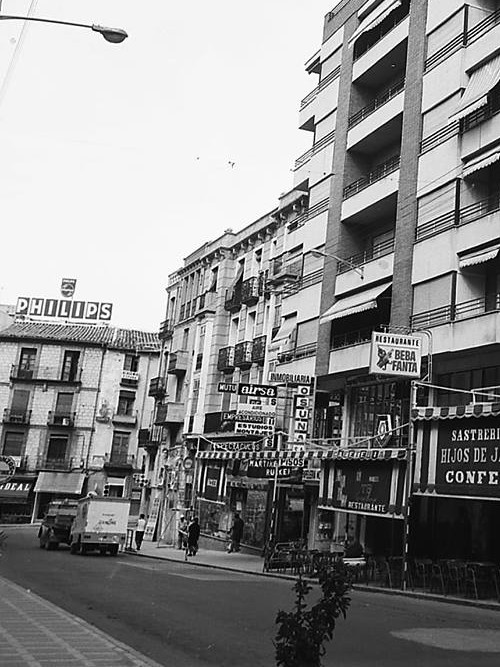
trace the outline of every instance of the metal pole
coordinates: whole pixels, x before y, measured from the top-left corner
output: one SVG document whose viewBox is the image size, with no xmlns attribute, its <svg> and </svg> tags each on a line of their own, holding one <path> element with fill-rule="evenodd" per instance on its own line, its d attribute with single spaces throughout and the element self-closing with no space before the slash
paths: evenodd
<svg viewBox="0 0 500 667">
<path fill-rule="evenodd" d="M 278 481 L 279 459 L 277 455 L 276 461 L 274 478 L 273 485 L 272 508 L 271 521 L 270 538 L 269 542 L 272 543 L 276 536 L 277 521 L 278 507 Z M 282 438 L 283 436 L 281 432 L 278 432 L 276 436 L 277 438 L 277 453 L 281 452 L 282 444 Z"/>
<path fill-rule="evenodd" d="M 409 526 L 413 478 L 413 466 L 414 444 L 415 435 L 412 417 L 412 411 L 416 403 L 417 383 L 411 380 L 409 413 L 408 436 L 408 440 L 406 450 L 407 457 L 406 464 L 405 487 L 405 502 L 404 515 L 403 538 L 403 548 L 402 589 L 407 591 L 409 579 L 409 557 L 408 553 L 409 543 Z"/>
</svg>

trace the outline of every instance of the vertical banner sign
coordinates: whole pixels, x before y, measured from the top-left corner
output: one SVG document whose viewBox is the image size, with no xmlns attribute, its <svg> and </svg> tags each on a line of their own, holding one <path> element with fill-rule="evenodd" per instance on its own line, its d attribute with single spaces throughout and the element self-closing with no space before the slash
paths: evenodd
<svg viewBox="0 0 500 667">
<path fill-rule="evenodd" d="M 373 374 L 404 377 L 420 378 L 421 370 L 421 349 L 422 339 L 417 336 L 393 334 L 391 333 L 373 332 L 372 337 L 370 355 L 370 363 L 369 372 Z"/>
<path fill-rule="evenodd" d="M 298 385 L 297 392 L 294 398 L 294 417 L 292 438 L 295 443 L 293 446 L 293 451 L 299 451 L 306 448 L 299 443 L 303 443 L 307 440 L 310 420 L 310 411 L 312 406 L 311 385 Z"/>
</svg>

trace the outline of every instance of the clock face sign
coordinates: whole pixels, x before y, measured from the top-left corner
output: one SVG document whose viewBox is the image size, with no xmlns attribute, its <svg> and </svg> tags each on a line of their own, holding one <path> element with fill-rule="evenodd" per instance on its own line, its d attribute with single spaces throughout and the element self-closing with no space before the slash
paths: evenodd
<svg viewBox="0 0 500 667">
<path fill-rule="evenodd" d="M 63 278 L 61 284 L 61 295 L 67 298 L 71 298 L 74 294 L 76 287 L 76 279 L 71 279 Z"/>
<path fill-rule="evenodd" d="M 11 457 L 2 455 L 0 457 L 0 483 L 4 483 L 10 480 L 13 476 L 15 472 L 16 466 L 15 460 Z"/>
</svg>

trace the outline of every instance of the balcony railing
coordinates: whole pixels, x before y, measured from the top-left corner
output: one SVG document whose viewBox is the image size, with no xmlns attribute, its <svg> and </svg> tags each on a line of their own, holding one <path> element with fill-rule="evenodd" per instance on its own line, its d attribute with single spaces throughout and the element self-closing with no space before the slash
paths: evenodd
<svg viewBox="0 0 500 667">
<path fill-rule="evenodd" d="M 55 367 L 35 366 L 32 368 L 26 368 L 21 365 L 12 365 L 10 378 L 15 380 L 36 381 L 63 383 L 81 383 L 81 368 L 76 369 L 74 372 L 67 372 L 60 368 Z"/>
<path fill-rule="evenodd" d="M 31 416 L 31 410 L 24 410 L 22 411 L 14 409 L 4 408 L 3 417 L 3 422 L 11 424 L 29 424 Z"/>
<path fill-rule="evenodd" d="M 228 372 L 233 371 L 235 366 L 234 351 L 235 353 L 234 347 L 226 347 L 219 350 L 217 367 L 219 371 Z"/>
<path fill-rule="evenodd" d="M 391 253 L 394 251 L 394 237 L 381 243 L 377 244 L 361 253 L 356 254 L 346 258 L 346 262 L 339 262 L 337 266 L 337 270 L 338 274 L 348 272 L 352 267 L 348 265 L 360 266 L 368 262 Z"/>
<path fill-rule="evenodd" d="M 73 427 L 75 423 L 76 416 L 76 412 L 69 412 L 49 411 L 48 413 L 47 424 L 50 426 Z"/>
<path fill-rule="evenodd" d="M 310 149 L 298 158 L 297 158 L 295 162 L 294 169 L 297 170 L 306 163 L 309 159 L 323 148 L 333 142 L 335 138 L 335 129 L 314 143 L 311 149 Z"/>
<path fill-rule="evenodd" d="M 159 339 L 164 340 L 172 337 L 174 329 L 173 323 L 168 319 L 167 319 L 160 323 L 159 334 Z"/>
<path fill-rule="evenodd" d="M 429 328 L 454 321 L 465 319 L 500 310 L 500 294 L 492 294 L 492 295 L 480 297 L 456 304 L 455 306 L 447 305 L 416 314 L 411 317 L 411 327 L 415 329 Z"/>
<path fill-rule="evenodd" d="M 57 457 L 49 456 L 45 455 L 37 460 L 37 468 L 42 470 L 65 471 L 69 471 L 79 466 L 76 465 L 80 462 L 73 457 L 66 456 L 62 457 Z"/>
<path fill-rule="evenodd" d="M 373 327 L 365 327 L 357 330 L 336 334 L 332 336 L 330 348 L 331 350 L 359 344 L 365 343 L 371 340 L 373 329 Z"/>
<path fill-rule="evenodd" d="M 184 421 L 185 413 L 185 405 L 181 402 L 169 402 L 157 406 L 156 414 L 154 421 L 155 425 L 160 425 L 172 423 L 173 424 L 179 424 Z"/>
<path fill-rule="evenodd" d="M 304 108 L 317 97 L 317 94 L 332 82 L 336 78 L 340 75 L 340 65 L 331 72 L 318 84 L 318 86 L 305 96 L 301 101 L 300 106 L 300 111 Z"/>
<path fill-rule="evenodd" d="M 150 380 L 149 388 L 148 392 L 148 396 L 155 398 L 161 398 L 165 396 L 166 392 L 167 383 L 166 378 L 162 377 L 155 377 Z"/>
<path fill-rule="evenodd" d="M 474 111 L 461 120 L 460 125 L 460 133 L 462 134 L 479 125 L 497 114 L 500 110 L 500 90 L 496 90 L 488 95 L 488 103 L 485 105 Z"/>
<path fill-rule="evenodd" d="M 267 336 L 261 336 L 253 339 L 252 352 L 252 362 L 259 364 L 263 364 L 265 360 L 267 343 Z"/>
<path fill-rule="evenodd" d="M 225 310 L 234 313 L 239 311 L 242 305 L 242 297 L 241 282 L 232 290 L 227 290 L 224 305 Z"/>
<path fill-rule="evenodd" d="M 121 384 L 123 385 L 137 387 L 139 380 L 139 373 L 134 371 L 127 370 L 123 370 L 122 373 Z"/>
<path fill-rule="evenodd" d="M 285 363 L 296 360 L 313 356 L 316 354 L 317 349 L 317 345 L 315 342 L 304 345 L 298 346 L 294 349 L 287 351 L 278 353 L 278 363 Z"/>
<path fill-rule="evenodd" d="M 354 195 L 390 174 L 399 169 L 400 163 L 400 156 L 397 155 L 378 165 L 365 176 L 346 186 L 343 191 L 343 199 L 346 199 Z"/>
<path fill-rule="evenodd" d="M 315 217 L 328 210 L 329 204 L 329 198 L 325 198 L 312 206 L 306 210 L 303 214 L 296 217 L 288 226 L 288 231 L 293 231 L 297 229 L 305 224 L 310 220 Z"/>
<path fill-rule="evenodd" d="M 135 462 L 135 456 L 130 454 L 126 454 L 119 452 L 113 452 L 113 450 L 110 454 L 106 454 L 104 458 L 104 465 L 108 467 L 122 467 L 129 468 L 134 466 Z"/>
<path fill-rule="evenodd" d="M 361 122 L 379 108 L 398 95 L 405 87 L 405 78 L 403 77 L 380 96 L 375 99 L 350 117 L 348 121 L 348 129 L 350 129 Z"/>
<path fill-rule="evenodd" d="M 420 153 L 422 154 L 430 150 L 447 141 L 459 133 L 460 126 L 460 122 L 457 120 L 444 126 L 423 139 L 420 144 Z"/>
<path fill-rule="evenodd" d="M 467 206 L 460 208 L 457 215 L 453 210 L 439 216 L 417 227 L 416 232 L 416 240 L 418 241 L 429 237 L 446 230 L 458 224 L 463 225 L 496 212 L 500 210 L 500 192 L 493 193 L 488 197 Z"/>
<path fill-rule="evenodd" d="M 500 23 L 500 8 L 498 8 L 484 19 L 466 32 L 466 40 L 467 44 L 474 42 L 490 30 Z"/>
<path fill-rule="evenodd" d="M 271 269 L 268 278 L 268 282 L 273 285 L 278 285 L 285 282 L 293 282 L 299 280 L 302 274 L 303 260 L 301 257 L 292 261 L 287 261 L 287 255 L 285 254 L 271 260 Z"/>
<path fill-rule="evenodd" d="M 252 349 L 253 341 L 244 341 L 235 345 L 234 352 L 234 363 L 236 367 L 243 368 L 249 368 L 252 363 Z"/>
</svg>

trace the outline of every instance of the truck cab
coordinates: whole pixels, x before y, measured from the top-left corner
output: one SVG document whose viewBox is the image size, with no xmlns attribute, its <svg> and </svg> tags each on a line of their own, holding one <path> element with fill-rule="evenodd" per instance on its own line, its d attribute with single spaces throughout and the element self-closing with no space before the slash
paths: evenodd
<svg viewBox="0 0 500 667">
<path fill-rule="evenodd" d="M 57 549 L 60 543 L 70 544 L 71 527 L 77 512 L 78 501 L 73 499 L 60 499 L 49 503 L 46 513 L 38 532 L 39 544 L 40 548 L 47 548 L 48 550 Z"/>
</svg>

